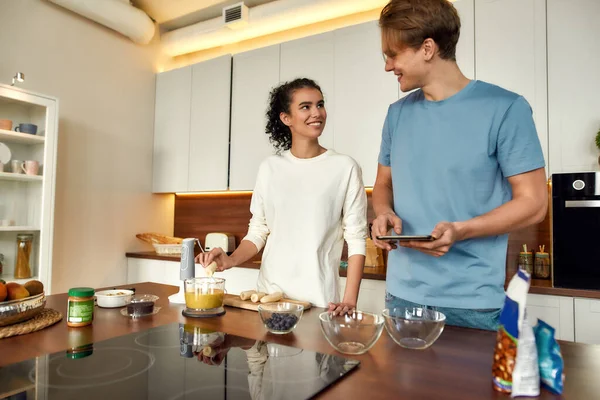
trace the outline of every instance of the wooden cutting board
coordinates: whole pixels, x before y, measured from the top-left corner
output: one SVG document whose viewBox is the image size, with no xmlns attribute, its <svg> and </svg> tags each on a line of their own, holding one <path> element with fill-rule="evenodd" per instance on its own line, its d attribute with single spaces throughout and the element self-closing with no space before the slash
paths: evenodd
<svg viewBox="0 0 600 400">
<path fill-rule="evenodd" d="M 239 295 L 229 294 L 225 294 L 224 302 L 225 306 L 239 308 L 254 311 L 258 311 L 258 306 L 262 303 L 254 303 L 249 300 L 241 300 Z M 305 310 L 311 308 L 311 303 L 307 302 L 288 299 L 283 299 L 278 302 L 282 303 L 285 302 L 303 305 Z"/>
</svg>

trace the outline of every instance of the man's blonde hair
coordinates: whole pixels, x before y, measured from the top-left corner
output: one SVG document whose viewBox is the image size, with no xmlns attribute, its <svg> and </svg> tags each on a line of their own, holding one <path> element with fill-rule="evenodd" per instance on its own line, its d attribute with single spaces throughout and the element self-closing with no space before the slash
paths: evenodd
<svg viewBox="0 0 600 400">
<path fill-rule="evenodd" d="M 426 39 L 430 38 L 438 45 L 440 58 L 448 60 L 456 60 L 456 48 L 459 38 L 461 25 L 459 15 L 452 3 L 446 0 L 391 0 L 382 10 L 379 21 L 384 39 L 387 43 L 399 48 L 408 47 L 418 49 Z"/>
</svg>

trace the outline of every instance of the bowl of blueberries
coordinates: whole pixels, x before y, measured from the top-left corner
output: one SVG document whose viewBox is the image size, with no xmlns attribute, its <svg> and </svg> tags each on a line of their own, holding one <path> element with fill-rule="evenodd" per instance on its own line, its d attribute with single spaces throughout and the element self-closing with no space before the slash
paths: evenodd
<svg viewBox="0 0 600 400">
<path fill-rule="evenodd" d="M 263 323 L 269 332 L 276 334 L 286 334 L 294 330 L 302 316 L 304 309 L 305 308 L 301 305 L 283 302 L 274 303 L 260 304 L 258 307 L 258 312 Z"/>
</svg>

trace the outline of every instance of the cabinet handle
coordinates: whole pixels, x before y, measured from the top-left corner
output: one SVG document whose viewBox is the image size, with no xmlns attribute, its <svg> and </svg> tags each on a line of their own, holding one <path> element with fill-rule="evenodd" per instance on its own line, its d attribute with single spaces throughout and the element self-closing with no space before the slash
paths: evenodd
<svg viewBox="0 0 600 400">
<path fill-rule="evenodd" d="M 569 201 L 565 201 L 565 207 L 568 208 L 595 208 L 600 207 L 600 200 L 567 200 Z"/>
</svg>

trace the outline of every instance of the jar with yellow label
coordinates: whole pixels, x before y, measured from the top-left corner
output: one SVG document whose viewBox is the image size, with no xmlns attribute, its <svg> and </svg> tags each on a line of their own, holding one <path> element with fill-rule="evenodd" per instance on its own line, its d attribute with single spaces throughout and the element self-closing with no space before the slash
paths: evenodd
<svg viewBox="0 0 600 400">
<path fill-rule="evenodd" d="M 69 294 L 67 310 L 67 325 L 71 327 L 80 327 L 89 325 L 93 322 L 94 302 L 94 288 L 81 287 L 79 288 L 71 288 L 68 293 Z"/>
</svg>

